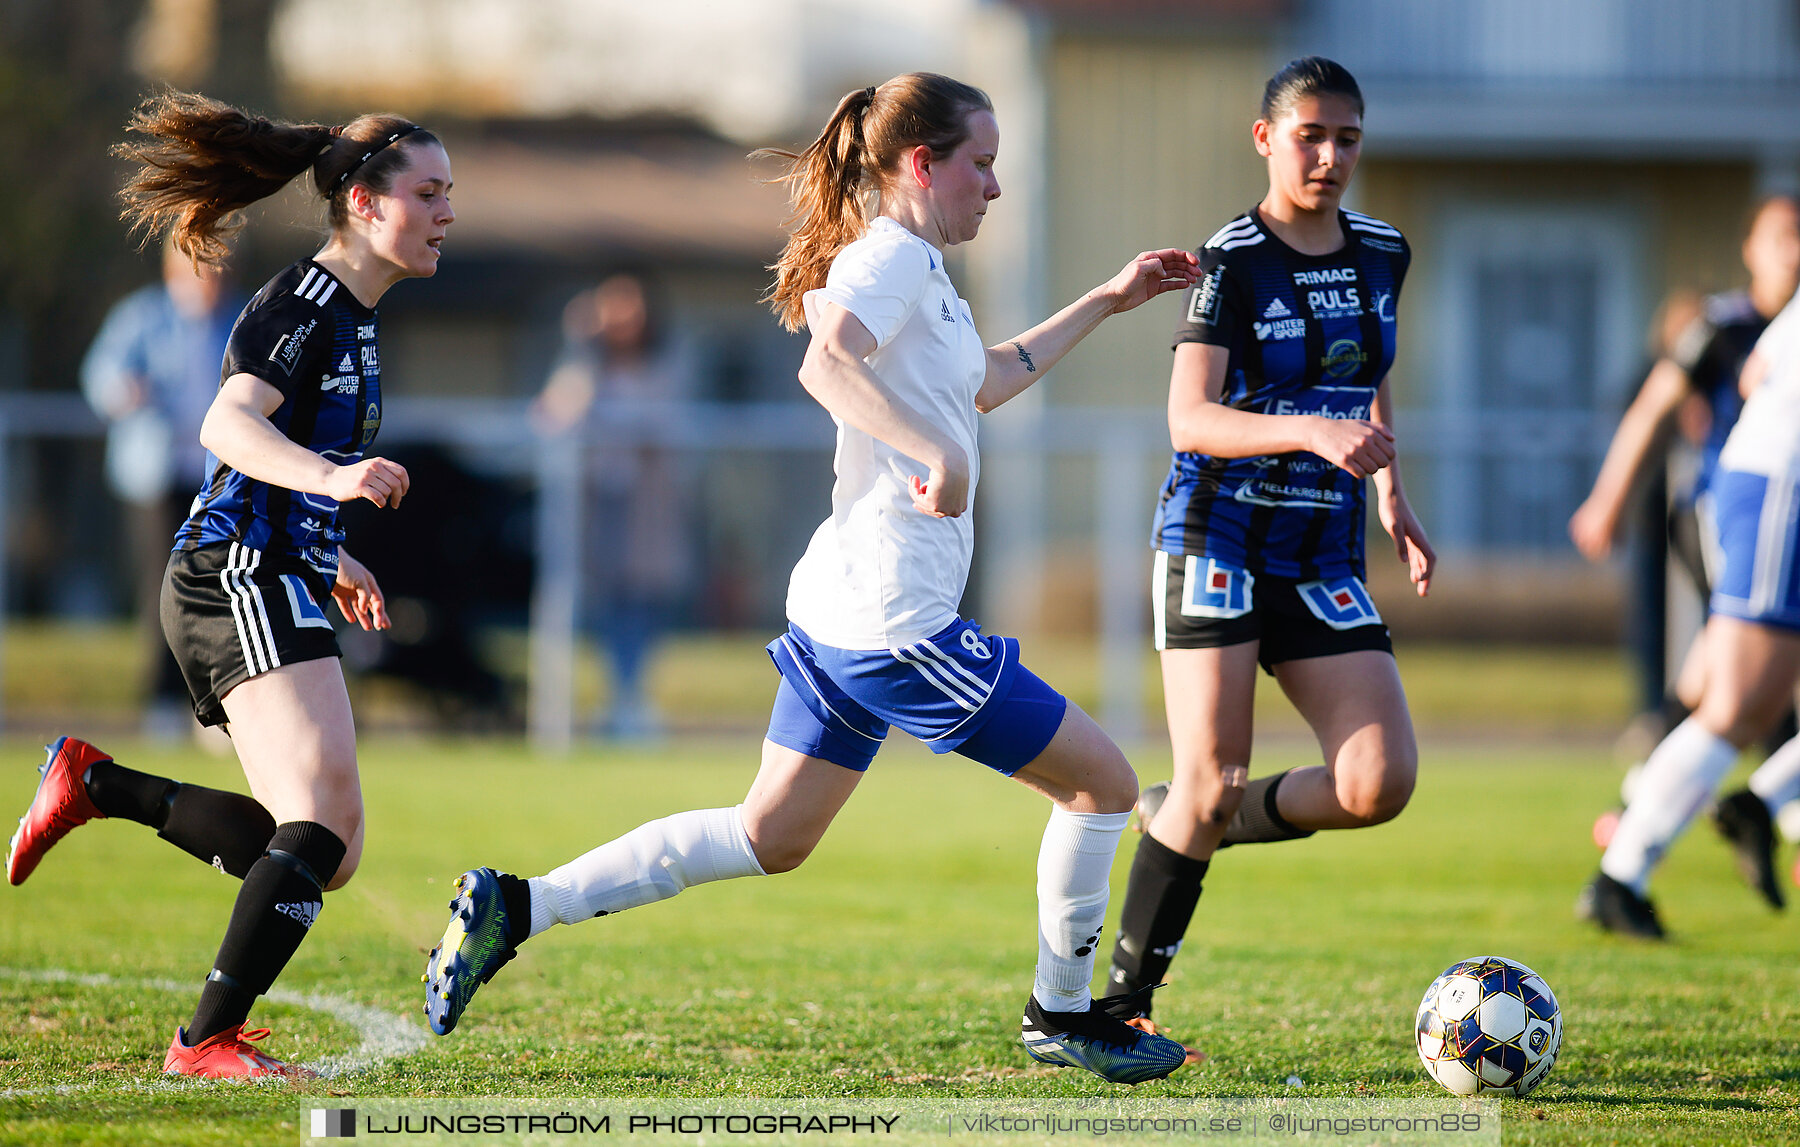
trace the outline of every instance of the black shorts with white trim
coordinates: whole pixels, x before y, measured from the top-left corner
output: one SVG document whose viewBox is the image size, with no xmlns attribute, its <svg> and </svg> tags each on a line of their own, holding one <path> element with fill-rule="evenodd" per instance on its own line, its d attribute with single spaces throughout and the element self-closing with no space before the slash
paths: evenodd
<svg viewBox="0 0 1800 1147">
<path fill-rule="evenodd" d="M 1360 578 L 1344 577 L 1303 582 L 1242 570 L 1211 558 L 1156 552 L 1152 591 L 1156 649 L 1216 648 L 1259 641 L 1258 660 L 1266 672 L 1282 662 L 1368 650 L 1392 653 L 1391 637 Z"/>
<path fill-rule="evenodd" d="M 287 664 L 342 656 L 335 633 L 324 607 L 329 598 L 329 584 L 323 575 L 295 557 L 265 553 L 231 541 L 173 552 L 165 574 L 160 605 L 164 634 L 186 681 L 200 724 L 211 726 L 227 722 L 221 698 L 240 682 Z"/>
</svg>

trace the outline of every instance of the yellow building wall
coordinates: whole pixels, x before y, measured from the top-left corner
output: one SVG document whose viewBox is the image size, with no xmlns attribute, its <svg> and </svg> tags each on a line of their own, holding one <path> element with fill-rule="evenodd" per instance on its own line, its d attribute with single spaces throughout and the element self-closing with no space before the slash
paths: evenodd
<svg viewBox="0 0 1800 1147">
<path fill-rule="evenodd" d="M 1047 50 L 1049 102 L 1049 255 L 1051 304 L 1057 308 L 1107 279 L 1140 250 L 1170 246 L 1194 249 L 1230 218 L 1260 199 L 1266 187 L 1263 162 L 1254 150 L 1249 133 L 1270 67 L 1266 41 L 1247 34 L 1159 37 L 1057 36 Z M 1137 405 L 1161 407 L 1165 400 L 1178 296 L 1170 295 L 1107 322 L 1073 351 L 1050 377 L 1050 401 L 1060 405 Z"/>
<path fill-rule="evenodd" d="M 1396 402 L 1400 407 L 1432 405 L 1426 335 L 1433 323 L 1432 300 L 1439 298 L 1437 240 L 1445 211 L 1455 204 L 1476 202 L 1504 206 L 1570 205 L 1611 207 L 1636 219 L 1640 226 L 1640 265 L 1644 273 L 1646 348 L 1650 308 L 1672 290 L 1692 290 L 1708 293 L 1743 285 L 1747 278 L 1738 252 L 1754 189 L 1753 173 L 1748 164 L 1385 160 L 1379 150 L 1379 109 L 1371 109 L 1367 147 L 1353 187 L 1356 207 L 1400 227 L 1413 247 L 1414 259 L 1402 297 L 1398 353 L 1391 380 Z"/>
</svg>

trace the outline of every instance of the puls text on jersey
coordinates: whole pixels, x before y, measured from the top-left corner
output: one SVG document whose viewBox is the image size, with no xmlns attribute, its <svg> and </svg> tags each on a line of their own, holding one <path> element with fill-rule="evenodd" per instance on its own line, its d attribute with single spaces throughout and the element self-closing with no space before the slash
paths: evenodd
<svg viewBox="0 0 1800 1147">
<path fill-rule="evenodd" d="M 1322 318 L 1360 316 L 1364 311 L 1358 287 L 1343 287 L 1320 290 L 1309 290 L 1306 294 L 1307 305 L 1315 317 Z"/>
</svg>

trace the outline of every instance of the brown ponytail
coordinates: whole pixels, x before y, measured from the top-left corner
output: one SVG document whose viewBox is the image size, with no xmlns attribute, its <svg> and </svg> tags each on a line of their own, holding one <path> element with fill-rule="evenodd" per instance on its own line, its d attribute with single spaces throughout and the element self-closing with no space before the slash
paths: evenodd
<svg viewBox="0 0 1800 1147">
<path fill-rule="evenodd" d="M 242 225 L 241 209 L 277 192 L 310 168 L 315 190 L 328 203 L 328 217 L 334 231 L 346 222 L 348 189 L 359 184 L 384 193 L 405 162 L 404 148 L 438 140 L 400 115 L 367 115 L 340 127 L 272 121 L 196 93 L 168 91 L 144 100 L 128 122 L 127 129 L 147 138 L 117 144 L 112 153 L 138 165 L 121 190 L 122 216 L 147 241 L 168 230 L 176 247 L 198 263 L 220 264 L 229 253 L 228 240 Z M 405 133 L 400 143 L 385 145 L 396 133 Z"/>
<path fill-rule="evenodd" d="M 849 91 L 840 101 L 818 138 L 799 154 L 777 149 L 763 149 L 751 158 L 770 156 L 788 161 L 788 170 L 775 181 L 788 183 L 791 203 L 790 237 L 779 260 L 770 267 L 776 278 L 766 298 L 784 327 L 792 332 L 804 326 L 803 294 L 824 284 L 835 255 L 865 232 L 868 199 L 891 178 L 902 155 L 915 146 L 928 145 L 935 159 L 947 155 L 968 138 L 967 117 L 973 110 L 993 110 L 988 96 L 977 88 L 935 73 L 908 73 L 878 86 Z"/>
</svg>

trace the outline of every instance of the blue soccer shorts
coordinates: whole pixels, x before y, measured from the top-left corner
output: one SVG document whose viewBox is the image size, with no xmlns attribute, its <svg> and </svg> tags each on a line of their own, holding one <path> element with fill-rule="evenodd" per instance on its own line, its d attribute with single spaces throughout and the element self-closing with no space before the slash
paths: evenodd
<svg viewBox="0 0 1800 1147">
<path fill-rule="evenodd" d="M 1740 471 L 1720 470 L 1709 485 L 1718 561 L 1710 608 L 1714 612 L 1749 622 L 1800 631 L 1800 563 L 1796 563 L 1796 551 L 1800 546 L 1800 478 L 1791 475 L 1774 477 Z"/>
<path fill-rule="evenodd" d="M 866 770 L 892 726 L 913 734 L 936 753 L 957 752 L 1009 776 L 1043 753 L 1061 724 L 1068 703 L 1064 697 L 1020 664 L 1016 639 L 982 634 L 978 624 L 960 619 L 930 638 L 890 650 L 844 650 L 814 642 L 796 625 L 766 647 L 782 678 L 770 719 L 768 739 L 787 748 L 857 771 Z"/>
</svg>

